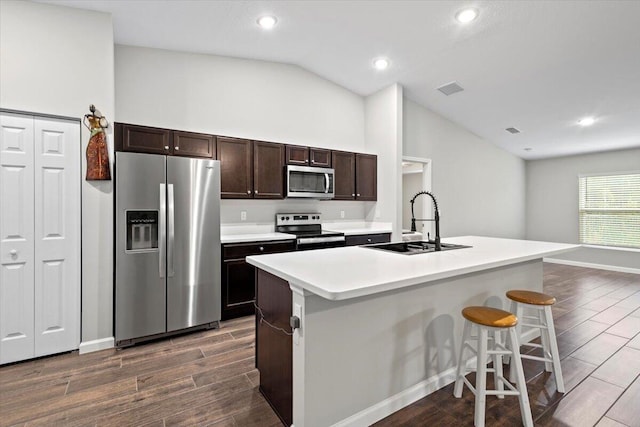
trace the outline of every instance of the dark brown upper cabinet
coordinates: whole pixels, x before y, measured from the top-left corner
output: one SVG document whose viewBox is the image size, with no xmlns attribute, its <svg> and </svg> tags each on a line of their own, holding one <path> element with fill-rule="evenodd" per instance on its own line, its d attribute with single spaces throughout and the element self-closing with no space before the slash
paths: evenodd
<svg viewBox="0 0 640 427">
<path fill-rule="evenodd" d="M 332 151 L 332 163 L 334 171 L 334 192 L 335 190 L 334 200 L 354 200 L 356 195 L 355 192 L 355 154 L 350 152 Z"/>
<path fill-rule="evenodd" d="M 216 158 L 216 138 L 212 135 L 187 132 L 175 131 L 173 133 L 173 155 L 193 157 Z"/>
<path fill-rule="evenodd" d="M 285 146 L 282 144 L 254 141 L 253 144 L 253 197 L 257 199 L 279 199 L 284 198 L 284 166 Z"/>
<path fill-rule="evenodd" d="M 178 131 L 174 131 L 166 129 L 125 124 L 116 123 L 115 128 L 115 145 L 116 151 L 124 151 L 154 154 L 160 154 L 193 157 L 215 158 L 215 136 L 212 135 Z"/>
<path fill-rule="evenodd" d="M 332 151 L 332 164 L 335 171 L 334 185 L 335 191 L 335 195 L 334 200 L 346 200 L 377 201 L 377 156 L 373 155 L 338 151 Z"/>
<path fill-rule="evenodd" d="M 221 178 L 221 198 L 244 199 L 280 199 L 284 197 L 284 176 L 283 172 L 285 149 L 283 144 L 279 144 L 226 137 L 217 137 L 217 158 L 220 162 Z"/>
<path fill-rule="evenodd" d="M 310 166 L 321 167 L 331 167 L 332 161 L 331 151 L 326 149 L 310 148 Z"/>
<path fill-rule="evenodd" d="M 236 199 L 253 198 L 253 145 L 252 141 L 243 139 L 226 137 L 217 137 L 217 158 L 220 162 L 221 198 L 232 198 Z"/>
<path fill-rule="evenodd" d="M 288 145 L 286 147 L 286 164 L 295 165 L 321 167 L 331 167 L 331 150 L 298 146 Z"/>
<path fill-rule="evenodd" d="M 290 145 L 286 145 L 286 164 L 293 165 L 298 165 L 305 166 L 309 164 L 309 147 L 296 146 Z"/>
<path fill-rule="evenodd" d="M 356 176 L 355 184 L 356 190 L 356 200 L 369 201 L 377 201 L 377 156 L 375 155 L 357 153 L 355 156 Z"/>
<path fill-rule="evenodd" d="M 116 151 L 126 151 L 157 154 L 172 154 L 173 148 L 173 144 L 172 131 L 165 129 L 156 128 L 133 125 L 116 123 L 115 128 L 115 147 Z"/>
</svg>

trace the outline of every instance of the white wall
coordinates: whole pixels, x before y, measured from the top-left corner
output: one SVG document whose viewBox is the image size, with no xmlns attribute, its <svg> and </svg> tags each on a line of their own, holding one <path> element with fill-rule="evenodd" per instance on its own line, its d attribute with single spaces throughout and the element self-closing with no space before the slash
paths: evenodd
<svg viewBox="0 0 640 427">
<path fill-rule="evenodd" d="M 368 152 L 377 154 L 377 198 L 378 202 L 369 202 L 366 206 L 367 214 L 366 219 L 392 223 L 392 240 L 401 240 L 402 224 L 402 171 L 401 167 L 402 157 L 402 146 L 403 88 L 397 83 L 365 98 L 365 130 L 366 148 Z"/>
<path fill-rule="evenodd" d="M 640 149 L 624 150 L 530 161 L 526 162 L 527 197 L 526 202 L 526 214 L 527 220 L 526 235 L 527 239 L 572 243 L 579 243 L 578 202 L 578 175 L 640 170 Z M 640 269 L 640 252 L 585 248 L 572 252 L 556 256 L 553 258 L 589 263 Z"/>
<path fill-rule="evenodd" d="M 525 161 L 493 145 L 437 114 L 405 98 L 404 103 L 404 130 L 403 155 L 408 156 L 428 158 L 432 159 L 432 189 L 441 210 L 441 236 L 474 235 L 514 238 L 525 238 Z"/>
<path fill-rule="evenodd" d="M 29 2 L 2 0 L 0 4 L 0 108 L 78 118 L 82 118 L 88 111 L 89 104 L 94 104 L 112 122 L 114 117 L 113 31 L 111 18 L 109 14 Z M 112 336 L 112 244 L 113 222 L 112 181 L 82 181 L 82 342 Z M 89 136 L 88 130 L 82 128 L 82 172 L 83 178 L 87 167 L 84 155 Z M 112 151 L 111 127 L 107 132 L 110 146 Z"/>
<path fill-rule="evenodd" d="M 364 134 L 364 103 L 362 97 L 296 66 L 285 64 L 117 45 L 115 50 L 116 106 L 117 121 L 122 122 L 277 142 L 360 152 L 365 151 Z M 364 219 L 364 202 L 272 201 L 248 201 L 222 200 L 221 222 L 226 223 L 240 222 L 240 211 L 247 211 L 247 223 L 273 223 L 276 211 L 299 209 L 323 212 L 325 219 L 340 219 L 340 211 L 345 211 L 345 219 Z"/>
</svg>

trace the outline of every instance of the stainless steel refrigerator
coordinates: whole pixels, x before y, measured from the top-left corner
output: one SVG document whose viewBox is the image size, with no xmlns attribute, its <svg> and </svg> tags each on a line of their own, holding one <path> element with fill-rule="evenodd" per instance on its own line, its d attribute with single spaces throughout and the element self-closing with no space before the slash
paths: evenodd
<svg viewBox="0 0 640 427">
<path fill-rule="evenodd" d="M 115 212 L 115 345 L 123 346 L 188 328 L 217 326 L 221 316 L 220 192 L 220 170 L 218 161 L 159 155 L 117 152 L 115 167 L 116 203 Z"/>
</svg>

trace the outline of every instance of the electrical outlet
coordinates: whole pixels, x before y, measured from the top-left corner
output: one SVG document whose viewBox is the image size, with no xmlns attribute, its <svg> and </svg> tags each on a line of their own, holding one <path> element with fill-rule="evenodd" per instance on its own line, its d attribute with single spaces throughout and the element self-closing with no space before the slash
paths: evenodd
<svg viewBox="0 0 640 427">
<path fill-rule="evenodd" d="M 302 318 L 302 310 L 301 305 L 296 303 L 294 306 L 293 312 L 293 316 L 298 317 L 299 320 L 300 318 L 300 327 L 299 327 L 293 331 L 293 340 L 295 345 L 298 345 L 300 340 L 301 328 L 303 327 Z"/>
<path fill-rule="evenodd" d="M 342 219 L 345 218 L 345 211 L 341 210 L 343 211 L 340 211 L 340 216 Z"/>
<path fill-rule="evenodd" d="M 241 221 L 246 221 L 247 217 L 247 212 L 245 211 L 241 211 L 240 216 Z"/>
</svg>

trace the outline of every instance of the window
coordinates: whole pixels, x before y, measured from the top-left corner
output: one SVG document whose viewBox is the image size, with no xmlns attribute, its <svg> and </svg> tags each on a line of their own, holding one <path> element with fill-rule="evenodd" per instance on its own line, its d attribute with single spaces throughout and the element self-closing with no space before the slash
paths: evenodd
<svg viewBox="0 0 640 427">
<path fill-rule="evenodd" d="M 580 243 L 599 245 L 640 248 L 640 173 L 626 173 L 613 175 L 579 176 L 579 217 Z"/>
</svg>

